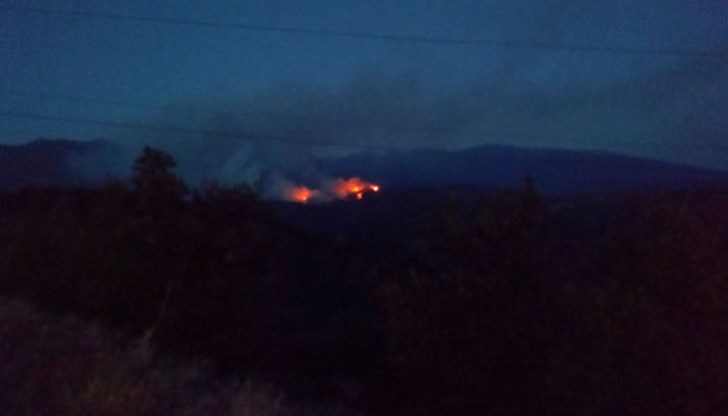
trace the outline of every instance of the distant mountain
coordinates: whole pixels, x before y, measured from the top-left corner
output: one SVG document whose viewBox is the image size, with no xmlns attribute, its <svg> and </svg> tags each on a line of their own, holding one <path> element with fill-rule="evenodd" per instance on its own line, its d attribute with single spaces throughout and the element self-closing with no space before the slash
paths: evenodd
<svg viewBox="0 0 728 416">
<path fill-rule="evenodd" d="M 540 192 L 554 194 L 601 192 L 652 189 L 677 189 L 697 187 L 728 187 L 728 172 L 703 169 L 649 159 L 607 153 L 538 148 L 523 148 L 495 145 L 489 145 L 454 151 L 422 150 L 393 152 L 384 154 L 362 153 L 341 158 L 321 160 L 321 169 L 332 176 L 360 176 L 379 183 L 386 187 L 410 188 L 415 187 L 472 186 L 504 188 L 519 186 L 525 174 L 532 175 Z"/>
<path fill-rule="evenodd" d="M 550 194 L 597 193 L 616 191 L 653 189 L 679 189 L 700 187 L 728 189 L 728 171 L 714 171 L 654 160 L 607 153 L 488 145 L 455 151 L 427 150 L 402 151 L 379 154 L 363 153 L 337 158 L 322 159 L 318 161 L 320 171 L 335 177 L 349 177 L 358 176 L 381 184 L 386 188 L 434 188 L 451 187 L 510 188 L 520 186 L 523 177 L 528 173 L 533 177 L 539 191 Z M 113 172 L 125 176 L 133 159 L 133 150 L 105 140 L 83 141 L 39 139 L 22 145 L 0 145 L 0 190 L 12 190 L 30 186 L 74 187 L 97 185 Z"/>
<path fill-rule="evenodd" d="M 21 145 L 0 145 L 0 190 L 15 190 L 30 186 L 53 187 L 72 187 L 93 185 L 102 178 L 93 178 L 83 174 L 78 169 L 74 169 L 73 162 L 84 157 L 93 157 L 101 152 L 110 150 L 114 145 L 104 140 L 86 141 L 40 139 Z"/>
</svg>

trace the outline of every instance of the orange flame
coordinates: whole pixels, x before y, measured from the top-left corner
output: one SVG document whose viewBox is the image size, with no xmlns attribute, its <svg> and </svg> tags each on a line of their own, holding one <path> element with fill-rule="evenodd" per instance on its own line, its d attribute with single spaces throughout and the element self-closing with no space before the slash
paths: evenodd
<svg viewBox="0 0 728 416">
<path fill-rule="evenodd" d="M 299 186 L 290 188 L 286 191 L 285 197 L 290 200 L 301 203 L 305 203 L 309 201 L 315 192 L 307 187 L 303 186 Z"/>
<path fill-rule="evenodd" d="M 337 199 L 348 199 L 353 196 L 358 200 L 362 200 L 367 192 L 379 192 L 380 186 L 355 177 L 347 180 L 343 179 L 338 179 L 329 183 L 319 190 L 310 188 L 305 186 L 296 186 L 290 183 L 283 191 L 283 198 L 289 201 L 305 204 L 309 202 L 323 203 Z"/>
<path fill-rule="evenodd" d="M 362 199 L 365 192 L 369 191 L 378 192 L 380 188 L 379 186 L 370 182 L 364 181 L 357 177 L 355 177 L 347 180 L 339 179 L 334 183 L 334 192 L 340 199 L 345 199 L 352 195 L 355 195 L 357 199 Z"/>
</svg>

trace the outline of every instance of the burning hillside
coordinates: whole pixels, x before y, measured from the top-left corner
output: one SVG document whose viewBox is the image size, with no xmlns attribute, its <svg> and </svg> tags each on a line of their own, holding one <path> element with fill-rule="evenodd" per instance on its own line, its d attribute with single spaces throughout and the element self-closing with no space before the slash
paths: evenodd
<svg viewBox="0 0 728 416">
<path fill-rule="evenodd" d="M 363 199 L 365 194 L 379 192 L 381 186 L 355 177 L 348 179 L 344 179 L 340 178 L 323 184 L 319 189 L 314 189 L 304 186 L 299 186 L 291 185 L 284 188 L 283 193 L 283 199 L 294 202 L 303 203 L 323 203 L 335 200 L 345 200 L 355 198 L 359 200 Z"/>
</svg>

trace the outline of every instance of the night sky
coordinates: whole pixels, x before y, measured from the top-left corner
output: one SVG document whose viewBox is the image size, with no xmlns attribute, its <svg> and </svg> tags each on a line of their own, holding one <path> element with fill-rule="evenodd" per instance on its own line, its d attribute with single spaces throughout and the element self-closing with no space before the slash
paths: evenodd
<svg viewBox="0 0 728 416">
<path fill-rule="evenodd" d="M 162 2 L 143 0 L 9 1 L 4 1 L 0 15 L 0 112 L 185 128 L 201 133 L 121 129 L 108 126 L 0 116 L 0 143 L 21 143 L 40 137 L 62 137 L 86 140 L 103 137 L 123 142 L 190 143 L 206 146 L 211 154 L 244 145 L 236 137 L 255 135 L 294 141 L 352 143 L 372 147 L 419 147 L 458 148 L 489 143 L 602 150 L 657 158 L 728 170 L 728 3 L 722 0 L 607 1 L 565 0 L 456 1 L 375 0 L 361 1 L 247 1 L 235 0 Z M 270 31 L 106 19 L 7 9 L 11 7 L 36 7 L 46 9 L 302 29 L 411 36 L 421 41 Z M 491 43 L 462 44 L 441 42 L 437 39 L 483 40 Z M 537 45 L 551 45 L 557 48 L 533 48 Z"/>
</svg>

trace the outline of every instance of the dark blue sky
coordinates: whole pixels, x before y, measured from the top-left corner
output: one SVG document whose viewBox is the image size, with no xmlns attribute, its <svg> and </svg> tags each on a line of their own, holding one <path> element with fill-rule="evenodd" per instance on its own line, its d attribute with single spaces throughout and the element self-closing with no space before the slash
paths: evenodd
<svg viewBox="0 0 728 416">
<path fill-rule="evenodd" d="M 728 169 L 728 55 L 704 57 L 646 53 L 633 54 L 478 45 L 453 45 L 268 32 L 97 19 L 0 10 L 0 110 L 66 117 L 171 126 L 242 134 L 255 133 L 295 140 L 355 142 L 375 146 L 461 147 L 487 143 L 608 150 Z M 722 0 L 637 2 L 626 0 L 604 2 L 564 0 L 474 1 L 245 1 L 235 0 L 155 2 L 146 0 L 9 1 L 3 5 L 287 27 L 512 42 L 657 50 L 728 51 L 728 3 Z M 86 139 L 106 137 L 125 142 L 170 140 L 170 132 L 139 131 L 0 116 L 0 142 L 19 143 L 41 136 Z M 19 96 L 18 91 L 82 98 L 91 102 Z M 179 107 L 198 107 L 216 111 L 245 113 L 229 116 L 183 110 Z M 109 100 L 148 104 L 160 107 L 113 106 L 99 102 Z M 184 139 L 216 145 L 217 141 L 204 135 Z"/>
</svg>

